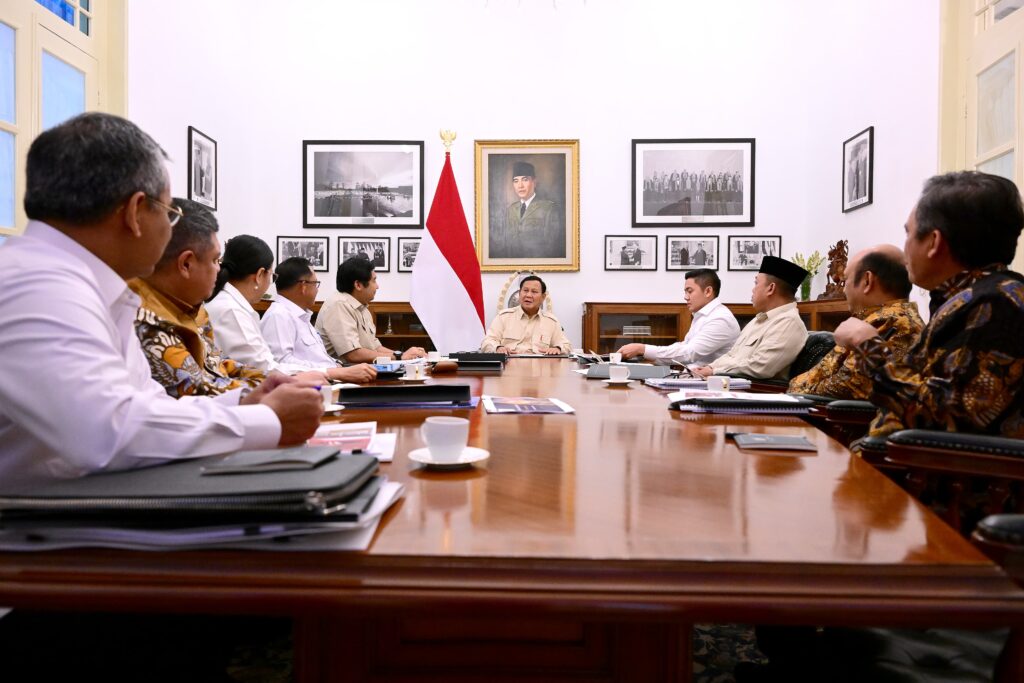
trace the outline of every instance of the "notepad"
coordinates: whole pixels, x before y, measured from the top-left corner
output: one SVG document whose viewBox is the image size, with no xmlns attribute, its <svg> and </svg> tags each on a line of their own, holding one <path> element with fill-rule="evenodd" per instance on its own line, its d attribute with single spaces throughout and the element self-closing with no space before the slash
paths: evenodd
<svg viewBox="0 0 1024 683">
<path fill-rule="evenodd" d="M 732 435 L 736 444 L 741 448 L 750 449 L 789 450 L 810 451 L 817 451 L 817 447 L 804 436 L 782 435 L 755 433 L 737 433 Z"/>
<path fill-rule="evenodd" d="M 201 468 L 201 475 L 211 475 L 302 470 L 310 470 L 338 455 L 338 448 L 325 446 L 315 447 L 299 446 L 285 449 L 239 451 Z"/>
</svg>

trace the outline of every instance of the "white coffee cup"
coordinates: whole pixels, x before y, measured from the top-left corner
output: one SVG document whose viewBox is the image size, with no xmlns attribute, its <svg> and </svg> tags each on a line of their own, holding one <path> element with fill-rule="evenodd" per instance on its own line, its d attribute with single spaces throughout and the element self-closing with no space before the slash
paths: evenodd
<svg viewBox="0 0 1024 683">
<path fill-rule="evenodd" d="M 621 382 L 627 380 L 630 374 L 630 368 L 624 365 L 614 365 L 609 368 L 609 379 L 616 382 Z"/>
<path fill-rule="evenodd" d="M 609 362 L 613 364 L 617 364 L 622 362 L 622 354 L 618 352 L 609 353 Z"/>
<path fill-rule="evenodd" d="M 336 402 L 336 398 L 341 389 L 335 389 L 331 384 L 325 384 L 320 387 L 320 392 L 322 396 L 323 403 L 325 410 L 333 407 Z"/>
<path fill-rule="evenodd" d="M 722 375 L 714 375 L 707 378 L 707 389 L 710 391 L 729 391 L 730 377 Z"/>
<path fill-rule="evenodd" d="M 431 351 L 427 353 L 427 357 L 428 361 L 435 362 L 440 360 L 440 353 L 437 351 Z"/>
<path fill-rule="evenodd" d="M 415 379 L 417 380 L 425 378 L 423 365 L 419 364 L 407 364 L 405 370 L 405 376 L 410 379 Z"/>
<path fill-rule="evenodd" d="M 464 418 L 441 416 L 427 417 L 421 428 L 421 435 L 429 450 L 432 459 L 441 463 L 448 463 L 457 461 L 467 445 L 469 433 L 469 420 Z"/>
</svg>

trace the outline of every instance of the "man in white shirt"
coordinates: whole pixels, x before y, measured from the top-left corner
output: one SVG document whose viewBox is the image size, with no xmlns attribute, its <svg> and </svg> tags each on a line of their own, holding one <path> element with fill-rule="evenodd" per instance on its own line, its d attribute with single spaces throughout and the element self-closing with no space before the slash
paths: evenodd
<svg viewBox="0 0 1024 683">
<path fill-rule="evenodd" d="M 163 150 L 132 122 L 108 114 L 86 113 L 44 132 L 32 144 L 28 154 L 24 206 L 30 221 L 23 236 L 8 239 L 0 251 L 0 377 L 0 481 L 22 485 L 58 477 L 81 476 L 98 470 L 134 468 L 179 458 L 303 443 L 315 431 L 322 413 L 322 399 L 316 389 L 282 379 L 269 380 L 243 398 L 241 388 L 216 397 L 171 398 L 152 377 L 132 325 L 140 299 L 125 286 L 129 278 L 148 276 L 161 256 L 181 211 L 173 206 Z"/>
<path fill-rule="evenodd" d="M 719 299 L 721 282 L 715 271 L 708 269 L 691 270 L 685 274 L 684 289 L 686 304 L 692 315 L 690 328 L 682 341 L 666 346 L 635 343 L 628 344 L 618 349 L 625 359 L 641 356 L 660 365 L 707 365 L 730 349 L 740 333 L 740 327 L 734 315 Z"/>
<path fill-rule="evenodd" d="M 741 375 L 759 379 L 787 379 L 790 366 L 802 350 L 807 338 L 806 327 L 799 315 L 794 294 L 808 272 L 796 264 L 776 256 L 764 256 L 752 292 L 751 301 L 757 315 L 744 329 L 730 351 L 708 365 L 693 369 L 698 374 L 705 377 L 715 374 Z"/>
<path fill-rule="evenodd" d="M 276 282 L 277 297 L 262 318 L 260 325 L 265 341 L 278 362 L 315 367 L 337 366 L 338 362 L 328 354 L 322 339 L 311 323 L 311 309 L 315 302 L 320 282 L 309 261 L 301 257 L 292 257 L 278 264 L 276 271 L 278 278 Z M 377 371 L 370 365 L 360 364 L 346 368 L 334 367 L 327 372 L 343 381 L 364 382 L 374 380 Z"/>
</svg>

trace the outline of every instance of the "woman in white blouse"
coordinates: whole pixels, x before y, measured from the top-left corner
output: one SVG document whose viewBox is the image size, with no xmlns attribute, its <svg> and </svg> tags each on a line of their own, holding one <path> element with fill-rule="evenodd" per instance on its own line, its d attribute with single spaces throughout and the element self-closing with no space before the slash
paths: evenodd
<svg viewBox="0 0 1024 683">
<path fill-rule="evenodd" d="M 276 278 L 273 268 L 273 252 L 263 240 L 249 235 L 239 235 L 227 241 L 212 299 L 205 304 L 213 329 L 216 342 L 226 356 L 267 373 L 275 370 L 321 383 L 331 379 L 352 382 L 370 382 L 377 374 L 372 367 L 365 364 L 348 367 L 302 362 L 281 363 L 276 361 L 260 330 L 260 317 L 252 305 L 262 298 Z"/>
</svg>

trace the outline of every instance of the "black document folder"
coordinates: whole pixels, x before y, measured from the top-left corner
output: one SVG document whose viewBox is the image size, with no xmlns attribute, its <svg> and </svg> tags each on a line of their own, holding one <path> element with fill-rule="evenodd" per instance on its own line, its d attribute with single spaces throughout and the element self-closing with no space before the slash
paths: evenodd
<svg viewBox="0 0 1024 683">
<path fill-rule="evenodd" d="M 203 476 L 202 469 L 221 457 L 193 459 L 133 470 L 94 474 L 83 478 L 50 482 L 27 490 L 0 489 L 0 526 L 9 520 L 30 519 L 111 519 L 119 521 L 211 523 L 253 521 L 281 521 L 291 519 L 332 519 L 331 515 L 342 513 L 373 476 L 378 464 L 375 456 L 353 455 L 328 460 L 311 469 L 290 471 L 252 472 Z"/>
<path fill-rule="evenodd" d="M 472 399 L 469 385 L 461 384 L 422 384 L 406 386 L 364 386 L 340 389 L 338 402 L 347 406 L 362 406 L 391 405 L 407 403 L 425 404 L 430 403 L 435 404 L 468 405 Z"/>
</svg>

